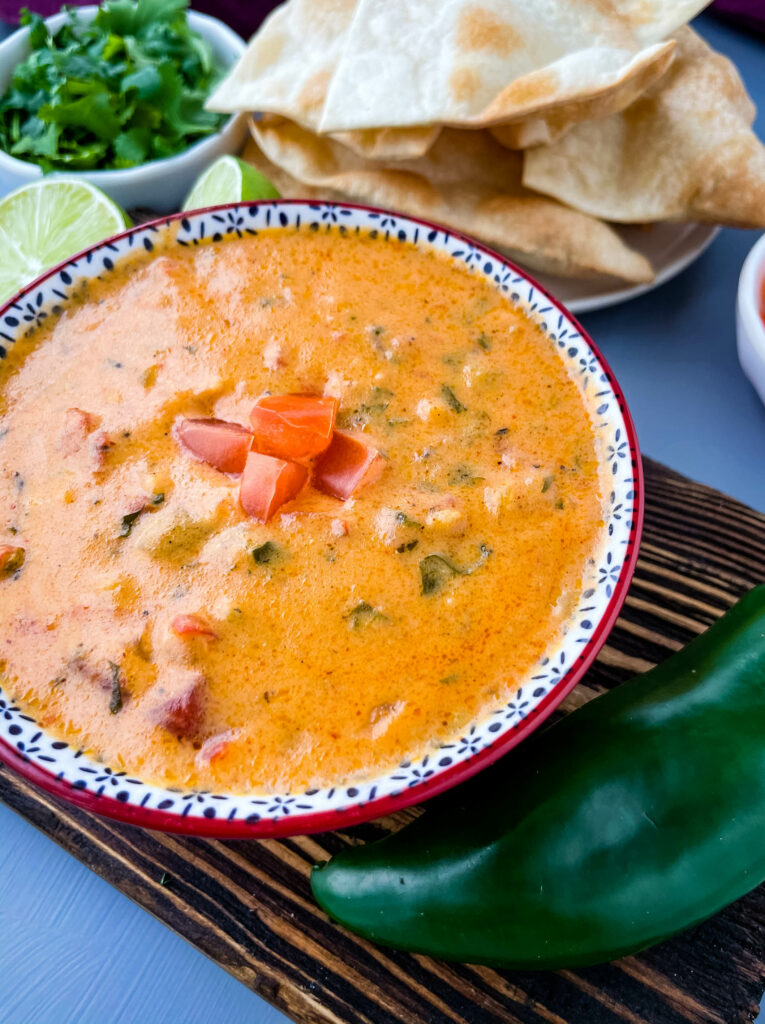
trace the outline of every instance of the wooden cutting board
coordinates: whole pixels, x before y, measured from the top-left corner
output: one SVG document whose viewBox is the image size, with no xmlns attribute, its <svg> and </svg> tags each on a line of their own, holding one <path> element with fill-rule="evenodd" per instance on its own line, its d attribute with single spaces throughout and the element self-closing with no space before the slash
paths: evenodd
<svg viewBox="0 0 765 1024">
<path fill-rule="evenodd" d="M 312 902 L 308 881 L 310 866 L 347 845 L 380 837 L 415 816 L 416 810 L 342 832 L 286 840 L 222 842 L 164 836 L 113 823 L 58 802 L 0 767 L 0 798 L 78 858 L 300 1024 L 621 1024 L 734 1024 L 754 1020 L 765 983 L 765 885 L 695 930 L 642 954 L 597 968 L 553 973 L 517 973 L 443 962 L 377 948 L 334 927 Z M 565 711 L 661 660 L 711 623 L 746 590 L 765 579 L 765 517 L 719 493 L 646 460 L 646 519 L 640 562 L 623 613 L 591 672 L 565 703 Z"/>
</svg>

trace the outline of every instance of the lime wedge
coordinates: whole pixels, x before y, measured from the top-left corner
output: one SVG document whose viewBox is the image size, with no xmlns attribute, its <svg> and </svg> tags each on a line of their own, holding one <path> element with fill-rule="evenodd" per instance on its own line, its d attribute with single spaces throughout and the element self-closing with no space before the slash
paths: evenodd
<svg viewBox="0 0 765 1024">
<path fill-rule="evenodd" d="M 130 223 L 124 212 L 99 189 L 80 179 L 53 177 L 40 180 L 21 187 L 0 199 L 0 302 L 6 299 L 45 270 L 65 260 L 79 251 L 125 229 Z"/>
<path fill-rule="evenodd" d="M 266 177 L 249 164 L 235 157 L 228 155 L 219 158 L 198 178 L 187 198 L 182 209 L 186 211 L 232 202 L 280 198 L 280 194 Z"/>
</svg>

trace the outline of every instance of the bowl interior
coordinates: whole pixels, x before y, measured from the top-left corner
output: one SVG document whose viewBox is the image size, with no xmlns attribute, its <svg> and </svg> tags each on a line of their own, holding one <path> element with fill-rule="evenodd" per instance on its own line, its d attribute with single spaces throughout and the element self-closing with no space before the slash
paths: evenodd
<svg viewBox="0 0 765 1024">
<path fill-rule="evenodd" d="M 474 274 L 482 275 L 534 319 L 551 339 L 589 410 L 606 480 L 603 538 L 586 573 L 576 611 L 562 640 L 549 649 L 509 702 L 504 702 L 454 740 L 383 775 L 350 785 L 299 793 L 241 794 L 181 792 L 147 784 L 95 762 L 81 751 L 49 735 L 0 689 L 0 756 L 40 784 L 90 808 L 151 827 L 220 835 L 285 834 L 320 830 L 378 816 L 437 793 L 490 763 L 532 731 L 571 690 L 595 657 L 617 615 L 634 568 L 642 516 L 642 484 L 636 438 L 623 398 L 607 365 L 577 323 L 522 271 L 481 245 L 434 225 L 369 208 L 294 201 L 232 205 L 169 218 L 130 230 L 53 269 L 0 310 L 0 367 L 10 345 L 47 315 L 62 310 L 82 279 L 108 275 L 120 258 L 138 249 L 151 251 L 243 236 L 267 227 L 310 231 L 362 229 L 382 245 L 391 237 L 438 250 Z"/>
</svg>

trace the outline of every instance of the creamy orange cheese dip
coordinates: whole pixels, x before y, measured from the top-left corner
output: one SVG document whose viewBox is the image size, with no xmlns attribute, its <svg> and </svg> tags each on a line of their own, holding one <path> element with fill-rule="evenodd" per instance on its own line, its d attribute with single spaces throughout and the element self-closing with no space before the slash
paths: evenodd
<svg viewBox="0 0 765 1024">
<path fill-rule="evenodd" d="M 278 231 L 132 261 L 86 289 L 68 309 L 12 348 L 0 371 L 0 545 L 23 549 L 23 566 L 9 562 L 0 577 L 1 684 L 49 730 L 143 780 L 224 791 L 294 790 L 372 776 L 452 738 L 510 696 L 537 661 L 561 636 L 602 531 L 600 476 L 593 429 L 580 394 L 543 331 L 483 280 L 437 254 L 402 243 L 292 231 Z M 363 435 L 386 457 L 381 477 L 345 502 L 308 488 L 264 525 L 248 517 L 238 502 L 238 480 L 190 457 L 173 435 L 179 417 L 217 417 L 246 425 L 253 402 L 267 391 L 337 395 L 339 428 Z M 177 635 L 170 625 L 181 614 L 200 617 L 215 636 Z"/>
</svg>

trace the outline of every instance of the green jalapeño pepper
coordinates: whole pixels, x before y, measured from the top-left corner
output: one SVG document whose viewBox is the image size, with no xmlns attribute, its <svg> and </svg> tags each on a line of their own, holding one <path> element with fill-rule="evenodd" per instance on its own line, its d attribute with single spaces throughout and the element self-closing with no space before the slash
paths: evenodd
<svg viewBox="0 0 765 1024">
<path fill-rule="evenodd" d="M 553 969 L 594 964 L 636 952 L 701 921 L 765 880 L 765 585 L 751 591 L 708 631 L 659 666 L 591 702 L 508 754 L 501 764 L 466 784 L 398 833 L 379 842 L 346 850 L 312 873 L 314 896 L 329 915 L 351 930 L 377 942 L 442 958 L 508 967 Z"/>
</svg>

